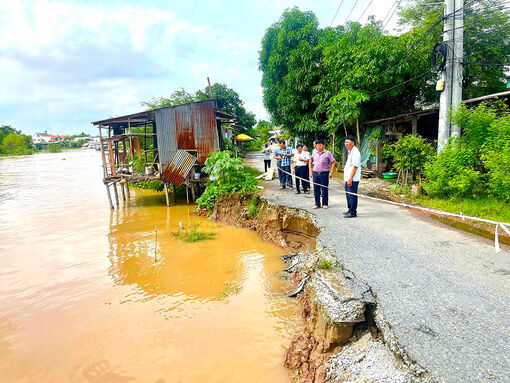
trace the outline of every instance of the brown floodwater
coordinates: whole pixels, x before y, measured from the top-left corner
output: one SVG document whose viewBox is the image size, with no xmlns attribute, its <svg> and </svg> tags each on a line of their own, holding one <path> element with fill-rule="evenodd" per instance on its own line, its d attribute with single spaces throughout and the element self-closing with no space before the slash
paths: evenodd
<svg viewBox="0 0 510 383">
<path fill-rule="evenodd" d="M 295 301 L 285 296 L 290 284 L 281 278 L 284 266 L 279 248 L 263 241 L 251 231 L 208 221 L 192 214 L 194 207 L 183 204 L 166 208 L 163 193 L 133 189 L 129 203 L 112 213 L 108 207 L 105 189 L 101 179 L 100 154 L 90 149 L 57 153 L 0 159 L 0 382 L 90 382 L 105 383 L 130 382 L 289 382 L 289 374 L 282 364 L 284 351 L 290 340 L 301 329 Z M 197 223 L 201 230 L 215 233 L 214 239 L 196 243 L 186 243 L 172 235 L 181 221 L 186 228 Z"/>
</svg>

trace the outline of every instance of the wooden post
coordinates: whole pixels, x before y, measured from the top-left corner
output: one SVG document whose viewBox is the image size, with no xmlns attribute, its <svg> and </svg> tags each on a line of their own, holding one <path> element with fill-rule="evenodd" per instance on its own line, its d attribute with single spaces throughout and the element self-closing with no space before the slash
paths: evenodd
<svg viewBox="0 0 510 383">
<path fill-rule="evenodd" d="M 126 197 L 124 188 L 124 184 L 121 182 L 120 181 L 121 192 L 123 201 L 126 201 Z"/>
<path fill-rule="evenodd" d="M 166 182 L 163 182 L 165 195 L 166 201 L 166 205 L 169 206 L 170 206 L 169 201 L 168 189 L 167 184 Z"/>
<path fill-rule="evenodd" d="M 173 191 L 173 196 L 174 202 L 176 205 L 177 201 L 176 190 L 176 187 L 173 183 L 172 185 Z"/>
<path fill-rule="evenodd" d="M 130 195 L 129 182 L 126 182 L 125 186 L 126 188 L 127 198 L 130 198 Z"/>
<path fill-rule="evenodd" d="M 382 144 L 380 140 L 378 140 L 376 144 L 376 174 L 378 178 L 381 178 L 382 174 L 381 173 L 381 160 L 382 154 L 381 156 L 382 147 L 381 149 Z"/>
<path fill-rule="evenodd" d="M 192 197 L 192 201 L 195 202 L 195 184 L 194 182 L 190 182 L 190 185 Z"/>
<path fill-rule="evenodd" d="M 412 135 L 417 134 L 417 125 L 418 119 L 417 117 L 413 117 L 412 122 Z"/>
<path fill-rule="evenodd" d="M 189 195 L 188 186 L 189 188 L 187 181 L 186 183 L 186 196 L 187 204 L 189 204 Z"/>
<path fill-rule="evenodd" d="M 107 195 L 109 203 L 111 209 L 113 210 L 114 208 L 112 201 L 111 195 L 110 193 L 109 186 L 106 182 L 105 184 L 107 192 Z"/>
<path fill-rule="evenodd" d="M 116 202 L 116 205 L 119 206 L 119 198 L 117 189 L 116 182 L 113 182 L 112 185 L 114 190 L 114 194 Z"/>
</svg>

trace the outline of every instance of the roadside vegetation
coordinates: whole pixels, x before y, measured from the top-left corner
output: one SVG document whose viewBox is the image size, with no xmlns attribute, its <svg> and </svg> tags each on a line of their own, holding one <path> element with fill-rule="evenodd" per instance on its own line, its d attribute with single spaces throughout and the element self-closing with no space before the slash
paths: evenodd
<svg viewBox="0 0 510 383">
<path fill-rule="evenodd" d="M 204 172 L 208 173 L 210 177 L 210 181 L 201 197 L 197 199 L 197 204 L 200 209 L 206 209 L 210 212 L 218 199 L 225 195 L 233 193 L 238 193 L 242 195 L 246 195 L 256 190 L 257 183 L 254 174 L 259 173 L 253 170 L 248 171 L 249 168 L 242 165 L 242 159 L 233 157 L 231 151 L 224 151 L 222 152 L 214 152 L 210 154 L 205 163 Z"/>
</svg>

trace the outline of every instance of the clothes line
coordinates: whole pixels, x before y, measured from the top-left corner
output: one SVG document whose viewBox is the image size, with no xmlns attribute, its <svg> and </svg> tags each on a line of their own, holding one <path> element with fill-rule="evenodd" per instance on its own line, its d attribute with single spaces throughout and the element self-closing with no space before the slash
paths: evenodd
<svg viewBox="0 0 510 383">
<path fill-rule="evenodd" d="M 349 192 L 339 189 L 340 194 L 349 194 L 366 199 L 376 201 L 407 208 L 419 210 L 429 213 L 460 218 L 463 220 L 468 219 L 473 221 L 477 221 L 495 225 L 495 253 L 499 253 L 501 250 L 499 243 L 498 230 L 500 228 L 506 232 L 510 237 L 510 230 L 507 228 L 510 227 L 510 223 L 497 221 L 471 216 L 464 215 L 462 212 L 458 214 L 444 211 L 437 209 L 431 208 L 399 202 L 391 201 L 358 193 Z M 336 190 L 338 189 L 333 189 L 329 186 L 322 185 L 322 184 L 313 182 L 313 179 L 309 180 L 299 177 L 280 168 L 277 169 L 281 171 L 302 180 L 321 187 L 325 187 L 332 190 Z"/>
</svg>

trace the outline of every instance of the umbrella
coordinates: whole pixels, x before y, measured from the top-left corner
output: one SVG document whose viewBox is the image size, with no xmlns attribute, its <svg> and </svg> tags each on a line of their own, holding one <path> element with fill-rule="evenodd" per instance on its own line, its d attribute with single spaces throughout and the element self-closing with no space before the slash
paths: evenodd
<svg viewBox="0 0 510 383">
<path fill-rule="evenodd" d="M 236 141 L 250 141 L 255 139 L 245 134 L 240 134 L 234 137 L 235 142 Z"/>
</svg>

